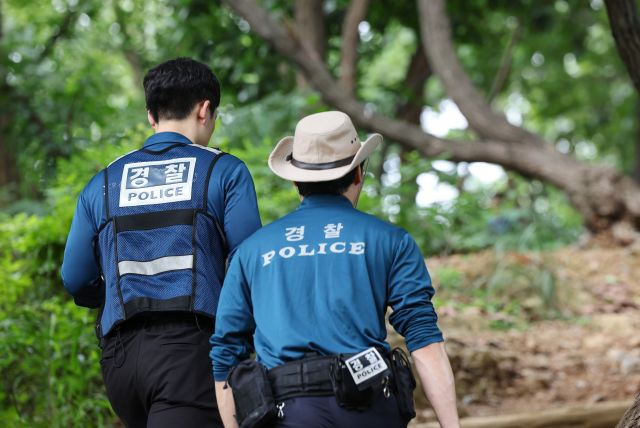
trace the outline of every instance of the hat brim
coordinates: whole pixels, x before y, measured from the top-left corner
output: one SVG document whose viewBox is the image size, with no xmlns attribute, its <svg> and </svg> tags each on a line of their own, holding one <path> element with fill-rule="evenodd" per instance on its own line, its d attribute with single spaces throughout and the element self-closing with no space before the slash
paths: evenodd
<svg viewBox="0 0 640 428">
<path fill-rule="evenodd" d="M 280 140 L 270 155 L 268 160 L 268 164 L 271 170 L 278 176 L 287 180 L 299 182 L 317 182 L 328 181 L 341 178 L 369 157 L 374 150 L 380 145 L 383 139 L 380 134 L 371 134 L 362 144 L 349 165 L 336 168 L 317 170 L 304 169 L 294 166 L 287 158 L 292 152 L 294 138 L 290 135 Z"/>
</svg>

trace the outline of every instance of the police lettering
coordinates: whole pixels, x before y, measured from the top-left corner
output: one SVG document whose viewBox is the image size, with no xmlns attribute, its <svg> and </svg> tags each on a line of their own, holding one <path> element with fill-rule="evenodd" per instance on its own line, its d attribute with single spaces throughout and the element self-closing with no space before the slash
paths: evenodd
<svg viewBox="0 0 640 428">
<path fill-rule="evenodd" d="M 336 253 L 343 253 L 345 250 L 346 244 L 343 242 L 336 242 L 332 244 L 331 244 L 329 248 L 331 252 Z"/>
<path fill-rule="evenodd" d="M 346 253 L 353 255 L 363 255 L 365 252 L 365 242 L 334 242 L 329 245 L 325 242 L 314 245 L 303 244 L 295 246 L 286 246 L 279 249 L 274 249 L 262 254 L 263 267 L 269 265 L 276 256 L 278 256 L 283 259 L 288 259 L 294 257 L 301 257 L 319 255 L 325 255 L 329 253 L 338 254 Z"/>
<path fill-rule="evenodd" d="M 182 186 L 174 186 L 176 187 L 158 188 L 152 188 L 148 191 L 142 190 L 138 190 L 134 192 L 129 192 L 127 196 L 129 202 L 130 201 L 140 200 L 138 201 L 152 200 L 170 198 L 183 195 L 184 187 Z"/>
<path fill-rule="evenodd" d="M 383 368 L 380 362 L 376 364 L 372 365 L 365 368 L 360 371 L 356 374 L 356 380 L 364 380 L 371 375 L 383 369 Z"/>
</svg>

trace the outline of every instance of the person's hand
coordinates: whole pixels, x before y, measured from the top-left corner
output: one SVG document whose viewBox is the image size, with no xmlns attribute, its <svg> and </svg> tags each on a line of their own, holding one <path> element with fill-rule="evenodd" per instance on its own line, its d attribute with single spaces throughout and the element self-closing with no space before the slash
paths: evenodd
<svg viewBox="0 0 640 428">
<path fill-rule="evenodd" d="M 73 296 L 75 304 L 79 306 L 90 308 L 97 308 L 101 307 L 104 301 L 104 283 L 101 277 L 91 282 L 88 286 L 81 289 L 77 294 Z"/>
</svg>

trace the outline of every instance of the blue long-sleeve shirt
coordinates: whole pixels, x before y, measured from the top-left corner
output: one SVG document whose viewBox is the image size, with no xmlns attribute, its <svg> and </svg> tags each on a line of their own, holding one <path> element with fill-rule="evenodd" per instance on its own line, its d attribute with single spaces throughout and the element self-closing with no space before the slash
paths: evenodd
<svg viewBox="0 0 640 428">
<path fill-rule="evenodd" d="M 408 349 L 412 351 L 443 340 L 431 300 L 434 290 L 422 256 L 414 240 L 403 230 L 355 209 L 345 197 L 334 195 L 312 195 L 305 198 L 297 210 L 258 231 L 238 247 L 227 272 L 218 308 L 215 334 L 211 337 L 214 378 L 219 381 L 226 379 L 230 369 L 252 353 L 251 338 L 252 334 L 258 360 L 268 368 L 304 357 L 305 352 L 316 352 L 322 355 L 359 352 L 371 346 L 390 348 L 386 341 L 385 315 L 388 305 L 393 309 L 390 319 L 391 325 L 405 338 Z"/>
<path fill-rule="evenodd" d="M 249 172 L 244 163 L 234 156 L 227 154 L 218 160 L 209 180 L 207 210 L 217 218 L 223 228 L 229 251 L 233 251 L 243 240 L 261 227 L 253 181 Z M 65 288 L 75 297 L 94 286 L 99 274 L 99 267 L 94 255 L 93 242 L 101 225 L 106 221 L 106 212 L 104 204 L 104 173 L 101 171 L 93 177 L 80 194 L 65 248 L 62 269 L 62 277 Z M 154 150 L 160 150 L 175 143 L 193 144 L 189 139 L 179 133 L 169 132 L 160 132 L 149 137 L 144 144 L 145 148 L 152 146 Z"/>
</svg>

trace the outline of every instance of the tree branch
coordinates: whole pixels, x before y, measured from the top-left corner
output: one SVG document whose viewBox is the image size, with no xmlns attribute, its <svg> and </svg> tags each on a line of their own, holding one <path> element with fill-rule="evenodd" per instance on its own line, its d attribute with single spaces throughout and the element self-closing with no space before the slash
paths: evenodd
<svg viewBox="0 0 640 428">
<path fill-rule="evenodd" d="M 624 63 L 637 91 L 640 93 L 640 18 L 639 20 L 635 0 L 606 0 L 605 3 L 613 36 L 620 56 Z"/>
<path fill-rule="evenodd" d="M 324 22 L 323 12 L 322 8 L 323 0 L 296 0 L 294 11 L 297 31 L 303 37 L 308 40 L 310 44 L 321 58 L 324 58 L 326 53 L 326 42 Z"/>
<path fill-rule="evenodd" d="M 487 103 L 491 104 L 496 96 L 501 92 L 508 80 L 513 59 L 513 53 L 522 33 L 522 28 L 519 23 L 517 23 L 511 34 L 509 41 L 501 59 L 501 61 L 487 98 Z"/>
<path fill-rule="evenodd" d="M 322 0 L 296 0 L 294 4 L 294 8 L 295 30 L 301 37 L 307 41 L 308 45 L 314 52 L 318 56 L 324 60 L 326 52 L 326 42 L 323 11 L 322 8 Z M 301 88 L 310 86 L 302 73 L 298 72 L 296 76 L 297 85 Z"/>
<path fill-rule="evenodd" d="M 342 41 L 340 71 L 340 82 L 349 93 L 353 93 L 356 87 L 357 69 L 357 48 L 359 40 L 359 24 L 366 16 L 370 4 L 370 0 L 352 0 L 349 6 L 342 25 Z"/>
<path fill-rule="evenodd" d="M 50 54 L 58 40 L 66 36 L 69 32 L 72 23 L 77 13 L 76 11 L 68 10 L 63 19 L 56 32 L 52 34 L 45 44 L 44 48 L 40 54 L 37 61 L 40 62 L 46 58 Z"/>
<path fill-rule="evenodd" d="M 431 75 L 431 71 L 422 44 L 418 40 L 418 45 L 414 53 L 411 58 L 404 80 L 405 84 L 402 91 L 403 95 L 402 99 L 397 104 L 395 110 L 395 118 L 414 124 L 419 125 L 424 102 L 424 86 L 426 82 Z M 380 179 L 384 171 L 384 163 L 389 147 L 389 142 L 384 141 L 380 153 L 381 162 L 376 169 L 376 177 Z"/>
<path fill-rule="evenodd" d="M 493 111 L 483 96 L 475 87 L 463 69 L 457 57 L 452 42 L 450 26 L 445 10 L 444 0 L 418 0 L 420 24 L 423 41 L 431 65 L 443 84 L 447 93 L 453 100 L 467 119 L 472 129 L 485 138 L 509 142 L 527 142 L 532 144 L 543 145 L 544 141 L 536 135 L 509 123 L 504 115 Z"/>
<path fill-rule="evenodd" d="M 114 12 L 116 16 L 116 21 L 120 27 L 123 35 L 124 41 L 122 48 L 123 50 L 123 54 L 133 72 L 134 78 L 137 84 L 141 85 L 143 81 L 144 75 L 142 60 L 139 54 L 135 51 L 127 26 L 123 10 L 116 4 L 114 4 Z"/>
<path fill-rule="evenodd" d="M 553 150 L 550 146 L 540 147 L 530 144 L 514 144 L 496 139 L 485 141 L 481 144 L 444 139 L 424 132 L 421 127 L 404 121 L 391 119 L 375 112 L 373 108 L 364 105 L 345 92 L 341 85 L 335 82 L 322 61 L 317 55 L 313 55 L 313 48 L 292 29 L 278 23 L 253 0 L 222 0 L 225 4 L 248 22 L 252 30 L 269 42 L 281 53 L 296 64 L 327 104 L 346 113 L 360 126 L 382 134 L 387 138 L 430 157 L 445 155 L 452 161 L 480 161 L 496 163 L 517 171 L 524 175 L 543 179 L 565 189 L 570 188 L 575 182 L 575 171 L 581 167 L 577 160 Z"/>
<path fill-rule="evenodd" d="M 424 86 L 426 82 L 432 74 L 422 43 L 419 41 L 416 50 L 412 56 L 410 62 L 404 81 L 405 83 L 403 90 L 405 96 L 404 101 L 397 105 L 395 111 L 395 117 L 416 124 L 420 124 L 420 117 L 424 103 Z"/>
<path fill-rule="evenodd" d="M 345 90 L 329 73 L 324 62 L 306 40 L 300 37 L 293 26 L 276 20 L 253 0 L 222 0 L 225 4 L 246 20 L 254 31 L 272 45 L 277 51 L 295 64 L 328 105 L 349 115 L 357 126 L 383 134 L 389 140 L 397 142 L 406 148 L 411 148 L 428 157 L 443 156 L 454 162 L 476 162 L 480 161 L 496 163 L 527 177 L 540 179 L 556 186 L 567 193 L 572 203 L 584 217 L 587 227 L 593 231 L 629 227 L 633 229 L 640 219 L 640 187 L 613 167 L 586 163 L 559 152 L 538 137 L 509 124 L 499 115 L 497 123 L 488 125 L 503 128 L 496 133 L 511 137 L 518 133 L 522 135 L 524 144 L 513 144 L 513 139 L 488 138 L 480 143 L 439 138 L 423 131 L 421 127 L 404 121 L 389 118 L 376 113 L 375 108 L 369 104 L 365 106 Z M 427 8 L 433 2 L 442 5 L 440 0 L 428 0 Z M 481 112 L 480 116 L 490 113 L 495 114 L 489 109 Z M 430 64 L 436 66 L 431 59 Z"/>
</svg>

